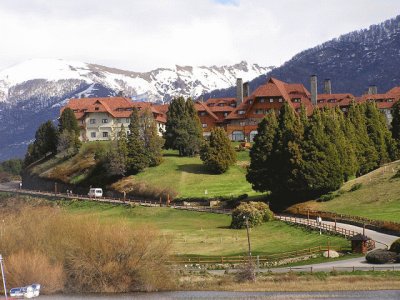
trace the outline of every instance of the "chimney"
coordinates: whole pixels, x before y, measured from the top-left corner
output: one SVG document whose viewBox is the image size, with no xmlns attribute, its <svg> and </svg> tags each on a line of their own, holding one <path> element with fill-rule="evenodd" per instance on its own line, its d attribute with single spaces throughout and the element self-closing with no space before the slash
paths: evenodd
<svg viewBox="0 0 400 300">
<path fill-rule="evenodd" d="M 236 91 L 236 97 L 237 105 L 240 105 L 243 101 L 243 82 L 242 78 L 237 78 Z"/>
<path fill-rule="evenodd" d="M 370 85 L 368 89 L 368 93 L 369 95 L 373 95 L 377 94 L 377 86 L 375 85 Z"/>
<path fill-rule="evenodd" d="M 313 105 L 317 105 L 317 76 L 315 75 L 311 75 L 310 79 L 311 87 L 311 101 Z"/>
<path fill-rule="evenodd" d="M 246 97 L 250 96 L 249 82 L 245 82 L 243 85 L 243 96 Z"/>
<path fill-rule="evenodd" d="M 324 82 L 324 94 L 332 94 L 331 80 L 329 79 L 325 79 Z"/>
</svg>

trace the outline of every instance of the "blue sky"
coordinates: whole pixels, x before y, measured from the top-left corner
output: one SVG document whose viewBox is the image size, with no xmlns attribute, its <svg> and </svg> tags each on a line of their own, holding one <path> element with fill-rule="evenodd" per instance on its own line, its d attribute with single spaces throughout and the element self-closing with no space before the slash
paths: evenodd
<svg viewBox="0 0 400 300">
<path fill-rule="evenodd" d="M 233 64 L 244 60 L 266 66 L 274 65 L 278 66 L 300 51 L 317 45 L 345 33 L 366 27 L 396 16 L 400 11 L 400 0 L 394 0 L 220 0 L 30 0 L 0 0 L 0 13 L 1 42 L 0 51 L 0 70 L 30 58 L 59 58 L 100 64 L 135 71 L 147 71 L 160 67 L 170 67 L 176 65 L 220 65 Z"/>
</svg>

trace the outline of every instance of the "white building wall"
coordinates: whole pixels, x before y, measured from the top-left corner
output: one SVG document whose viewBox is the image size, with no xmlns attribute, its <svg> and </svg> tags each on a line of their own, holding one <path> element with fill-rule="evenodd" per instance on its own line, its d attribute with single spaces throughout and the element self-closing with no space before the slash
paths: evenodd
<svg viewBox="0 0 400 300">
<path fill-rule="evenodd" d="M 116 139 L 121 127 L 123 124 L 127 135 L 129 131 L 130 118 L 115 118 L 107 113 L 88 113 L 84 119 L 82 120 L 80 125 L 84 126 L 81 131 L 80 139 L 83 141 L 104 141 Z M 165 124 L 157 123 L 158 133 L 161 137 L 163 132 L 165 132 Z"/>
</svg>

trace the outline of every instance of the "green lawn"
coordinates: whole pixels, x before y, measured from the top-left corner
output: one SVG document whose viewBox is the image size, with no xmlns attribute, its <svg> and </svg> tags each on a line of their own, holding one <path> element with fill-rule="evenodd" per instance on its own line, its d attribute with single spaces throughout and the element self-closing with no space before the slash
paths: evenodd
<svg viewBox="0 0 400 300">
<path fill-rule="evenodd" d="M 244 151 L 238 152 L 238 160 L 237 164 L 231 167 L 226 173 L 217 175 L 209 173 L 202 163 L 199 157 L 179 157 L 176 151 L 169 150 L 164 152 L 164 162 L 160 165 L 153 168 L 149 168 L 135 176 L 130 177 L 137 181 L 145 182 L 157 187 L 165 188 L 169 187 L 178 192 L 178 197 L 202 197 L 231 196 L 238 196 L 244 194 L 251 196 L 261 195 L 252 190 L 251 186 L 246 180 L 246 167 L 249 161 L 249 151 Z"/>
<path fill-rule="evenodd" d="M 111 222 L 117 218 L 123 218 L 133 226 L 144 225 L 154 226 L 173 240 L 173 250 L 174 254 L 197 255 L 213 255 L 217 256 L 242 255 L 247 252 L 247 238 L 245 230 L 229 229 L 231 217 L 227 215 L 182 211 L 171 208 L 126 207 L 88 202 L 66 202 L 65 205 L 71 213 L 92 214 L 98 216 L 105 222 Z M 299 250 L 311 247 L 327 245 L 329 239 L 332 246 L 349 246 L 349 241 L 339 237 L 320 235 L 316 232 L 294 227 L 279 221 L 273 221 L 252 229 L 250 234 L 253 252 L 255 254 L 271 254 Z"/>
<path fill-rule="evenodd" d="M 380 220 L 400 222 L 400 177 L 395 175 L 400 169 L 400 161 L 398 161 L 374 171 L 368 174 L 345 183 L 341 189 L 341 194 L 337 197 L 331 200 L 325 202 L 309 201 L 296 206 L 303 208 L 307 208 L 365 217 L 373 219 Z M 360 188 L 351 192 L 350 189 L 357 184 L 361 184 Z"/>
</svg>

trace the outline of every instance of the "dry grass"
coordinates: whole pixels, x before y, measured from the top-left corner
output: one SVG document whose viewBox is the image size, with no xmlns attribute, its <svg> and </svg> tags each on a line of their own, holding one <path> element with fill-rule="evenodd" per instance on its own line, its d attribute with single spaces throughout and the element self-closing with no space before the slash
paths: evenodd
<svg viewBox="0 0 400 300">
<path fill-rule="evenodd" d="M 14 212 L 6 211 L 0 216 L 4 221 L 0 229 L 0 252 L 5 258 L 5 264 L 9 272 L 10 281 L 18 285 L 36 282 L 43 284 L 45 292 L 63 291 L 88 292 L 118 292 L 145 291 L 165 289 L 171 286 L 170 273 L 166 263 L 169 258 L 170 241 L 160 235 L 156 229 L 142 226 L 134 228 L 122 220 L 107 224 L 94 217 L 68 214 L 62 209 L 55 207 L 37 207 L 27 206 Z M 24 262 L 28 262 L 24 267 Z"/>
<path fill-rule="evenodd" d="M 65 276 L 62 264 L 58 262 L 51 262 L 47 256 L 37 251 L 27 252 L 23 250 L 13 254 L 11 254 L 7 260 L 6 276 L 8 284 L 13 287 L 29 285 L 35 283 L 40 283 L 42 292 L 48 294 L 59 292 L 63 290 L 65 281 Z"/>
<path fill-rule="evenodd" d="M 367 275 L 340 275 L 336 276 L 322 275 L 320 277 L 312 275 L 298 275 L 291 272 L 286 274 L 272 275 L 264 275 L 258 276 L 255 282 L 248 281 L 244 282 L 237 282 L 235 276 L 231 275 L 218 276 L 204 275 L 193 275 L 181 277 L 180 284 L 180 289 L 185 290 L 209 290 L 232 291 L 297 291 L 301 292 L 312 291 L 331 291 L 354 290 L 375 290 L 398 289 L 400 285 L 400 280 L 399 276 L 386 277 L 382 277 Z"/>
</svg>

